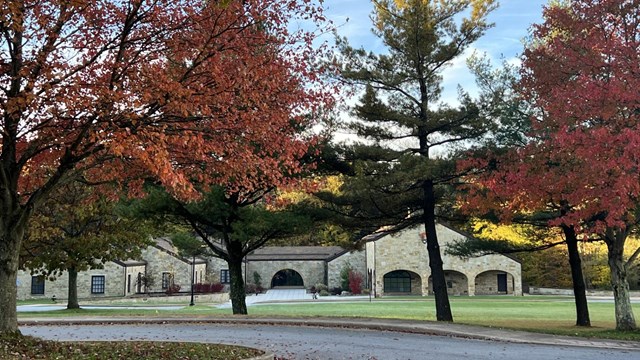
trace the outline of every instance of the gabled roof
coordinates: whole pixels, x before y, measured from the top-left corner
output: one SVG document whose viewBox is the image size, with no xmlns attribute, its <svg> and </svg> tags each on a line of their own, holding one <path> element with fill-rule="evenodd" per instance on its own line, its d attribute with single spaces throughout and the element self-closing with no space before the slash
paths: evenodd
<svg viewBox="0 0 640 360">
<path fill-rule="evenodd" d="M 340 254 L 344 253 L 346 250 L 337 246 L 286 246 L 280 247 L 273 246 L 269 247 L 264 247 L 256 250 L 247 256 L 247 261 L 266 261 L 289 260 L 315 260 L 326 261 L 331 259 Z"/>
<path fill-rule="evenodd" d="M 472 240 L 478 240 L 475 236 L 467 231 L 461 230 L 453 226 L 449 223 L 444 221 L 437 221 L 435 225 L 440 225 L 447 229 L 463 236 Z M 391 235 L 393 232 L 385 231 L 381 231 L 365 236 L 362 240 L 366 242 L 374 242 L 387 235 Z M 495 254 L 504 256 L 519 263 L 523 263 L 518 258 L 510 254 Z M 412 228 L 405 228 L 397 233 L 405 231 Z M 417 226 L 423 226 L 422 224 Z"/>
</svg>

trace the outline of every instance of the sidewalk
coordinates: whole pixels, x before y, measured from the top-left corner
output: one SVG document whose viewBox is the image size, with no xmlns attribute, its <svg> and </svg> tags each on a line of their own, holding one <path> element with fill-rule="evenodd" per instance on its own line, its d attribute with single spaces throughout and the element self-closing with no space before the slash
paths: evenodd
<svg viewBox="0 0 640 360">
<path fill-rule="evenodd" d="M 516 331 L 450 323 L 388 319 L 336 318 L 254 318 L 246 316 L 236 316 L 232 317 L 190 317 L 186 318 L 170 317 L 154 318 L 116 317 L 85 317 L 74 319 L 37 318 L 18 320 L 19 326 L 42 325 L 123 324 L 156 324 L 179 323 L 192 323 L 196 324 L 211 323 L 244 324 L 332 327 L 343 328 L 366 329 L 385 331 L 393 331 L 442 336 L 450 336 L 475 339 L 546 345 L 571 346 L 640 351 L 640 342 L 599 339 L 591 339 Z"/>
</svg>

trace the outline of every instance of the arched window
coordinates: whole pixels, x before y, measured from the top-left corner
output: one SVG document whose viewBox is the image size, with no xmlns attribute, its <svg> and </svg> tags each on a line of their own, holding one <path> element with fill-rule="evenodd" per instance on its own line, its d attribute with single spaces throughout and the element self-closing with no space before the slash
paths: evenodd
<svg viewBox="0 0 640 360">
<path fill-rule="evenodd" d="M 384 292 L 387 293 L 395 292 L 410 293 L 411 291 L 411 276 L 409 272 L 404 270 L 396 270 L 398 271 L 393 271 L 384 275 Z"/>
</svg>

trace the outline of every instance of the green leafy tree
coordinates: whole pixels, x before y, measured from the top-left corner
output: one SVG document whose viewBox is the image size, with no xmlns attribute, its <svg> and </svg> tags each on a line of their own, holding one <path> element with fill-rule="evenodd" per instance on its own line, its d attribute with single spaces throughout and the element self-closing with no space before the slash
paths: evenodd
<svg viewBox="0 0 640 360">
<path fill-rule="evenodd" d="M 380 55 L 353 48 L 343 40 L 339 41 L 343 79 L 350 84 L 364 88 L 360 103 L 353 110 L 357 119 L 348 125 L 364 141 L 346 149 L 341 156 L 351 167 L 341 171 L 348 175 L 342 188 L 342 196 L 322 196 L 336 206 L 335 211 L 357 219 L 357 225 L 366 232 L 376 230 L 383 226 L 385 231 L 398 231 L 411 226 L 424 225 L 426 232 L 427 246 L 435 296 L 436 318 L 440 321 L 453 321 L 452 317 L 435 223 L 437 205 L 442 210 L 452 207 L 446 203 L 452 180 L 460 175 L 455 170 L 453 144 L 467 144 L 488 132 L 491 122 L 469 96 L 461 94 L 461 106 L 454 108 L 440 103 L 442 71 L 490 27 L 485 17 L 498 5 L 492 0 L 479 1 L 463 0 L 436 1 L 418 0 L 396 1 L 374 1 L 373 31 L 386 46 L 387 52 Z"/>
<path fill-rule="evenodd" d="M 154 216 L 163 221 L 172 221 L 176 223 L 188 225 L 214 255 L 226 261 L 228 265 L 231 279 L 230 294 L 233 314 L 247 314 L 245 286 L 242 271 L 243 261 L 246 255 L 274 240 L 300 235 L 311 228 L 311 220 L 307 215 L 292 208 L 268 205 L 273 189 L 252 192 L 242 196 L 238 193 L 228 194 L 227 190 L 219 186 L 202 193 L 201 200 L 188 202 L 181 201 L 159 188 L 150 188 L 146 198 L 137 202 L 137 213 L 143 217 Z"/>
<path fill-rule="evenodd" d="M 23 266 L 50 278 L 55 278 L 65 271 L 68 273 L 68 296 L 67 309 L 79 308 L 77 289 L 77 272 L 93 269 L 101 269 L 107 261 L 139 258 L 142 249 L 151 243 L 151 229 L 142 221 L 126 217 L 121 204 L 106 197 L 96 188 L 89 187 L 78 182 L 70 182 L 60 187 L 36 212 L 31 219 L 30 226 L 23 249 Z"/>
</svg>

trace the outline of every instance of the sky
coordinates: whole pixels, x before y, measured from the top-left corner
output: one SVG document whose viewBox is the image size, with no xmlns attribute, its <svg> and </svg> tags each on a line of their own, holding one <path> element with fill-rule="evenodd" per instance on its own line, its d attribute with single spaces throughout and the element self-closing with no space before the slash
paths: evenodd
<svg viewBox="0 0 640 360">
<path fill-rule="evenodd" d="M 523 50 L 523 39 L 528 35 L 528 31 L 532 23 L 540 23 L 542 19 L 542 8 L 549 0 L 500 0 L 500 7 L 489 15 L 489 21 L 495 23 L 494 27 L 488 30 L 485 35 L 473 44 L 462 57 L 455 60 L 443 73 L 444 80 L 443 85 L 444 89 L 441 100 L 452 105 L 457 104 L 457 84 L 474 96 L 477 93 L 473 76 L 469 72 L 466 65 L 465 59 L 475 51 L 481 54 L 486 53 L 494 66 L 498 66 L 504 59 L 510 62 L 517 62 L 517 57 Z M 369 16 L 373 8 L 371 0 L 324 0 L 325 15 L 337 26 L 338 35 L 347 38 L 352 47 L 364 47 L 367 51 L 384 52 L 384 47 L 381 41 L 371 33 L 371 21 Z"/>
</svg>

